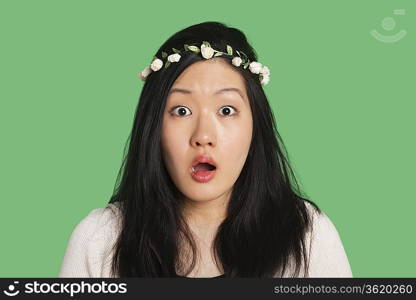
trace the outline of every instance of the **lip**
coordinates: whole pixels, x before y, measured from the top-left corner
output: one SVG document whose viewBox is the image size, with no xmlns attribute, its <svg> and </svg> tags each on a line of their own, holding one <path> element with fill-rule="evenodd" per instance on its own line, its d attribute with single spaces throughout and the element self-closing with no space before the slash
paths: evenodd
<svg viewBox="0 0 416 300">
<path fill-rule="evenodd" d="M 205 155 L 197 155 L 192 162 L 191 167 L 191 168 L 198 164 L 199 163 L 208 163 L 216 167 L 217 167 L 217 165 L 215 161 L 214 161 L 212 157 Z"/>
<path fill-rule="evenodd" d="M 196 156 L 191 165 L 190 170 L 191 175 L 194 180 L 201 183 L 207 182 L 211 180 L 215 175 L 217 169 L 217 165 L 213 159 L 212 157 L 205 155 L 199 155 L 197 156 Z M 201 171 L 195 172 L 193 169 L 194 166 L 198 164 L 199 163 L 208 163 L 216 167 L 216 169 L 208 171 Z"/>
</svg>

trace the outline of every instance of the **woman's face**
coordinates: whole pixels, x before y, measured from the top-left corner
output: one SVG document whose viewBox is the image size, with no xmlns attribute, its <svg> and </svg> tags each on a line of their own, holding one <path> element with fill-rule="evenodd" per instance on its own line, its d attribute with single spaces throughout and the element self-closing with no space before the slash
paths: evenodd
<svg viewBox="0 0 416 300">
<path fill-rule="evenodd" d="M 161 147 L 164 161 L 170 176 L 178 189 L 185 195 L 188 200 L 199 201 L 206 201 L 220 198 L 227 200 L 246 160 L 252 137 L 252 116 L 243 78 L 232 65 L 219 57 L 195 63 L 183 71 L 174 83 L 169 93 L 163 116 Z M 214 160 L 216 167 L 213 178 L 206 182 L 200 182 L 192 177 L 192 165 L 197 155 L 204 155 L 210 157 Z"/>
</svg>

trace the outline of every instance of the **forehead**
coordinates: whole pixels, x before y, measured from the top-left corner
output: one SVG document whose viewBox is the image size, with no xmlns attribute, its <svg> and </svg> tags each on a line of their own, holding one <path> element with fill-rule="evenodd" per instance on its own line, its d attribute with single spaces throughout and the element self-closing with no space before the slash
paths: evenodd
<svg viewBox="0 0 416 300">
<path fill-rule="evenodd" d="M 221 90 L 225 90 L 225 92 L 230 92 L 238 90 L 241 92 L 243 98 L 246 98 L 246 93 L 244 79 L 240 73 L 229 62 L 219 58 L 214 58 L 197 62 L 191 65 L 183 71 L 173 84 L 169 94 L 175 94 L 175 91 L 182 89 L 192 91 L 196 93 L 206 93 L 213 94 Z"/>
</svg>

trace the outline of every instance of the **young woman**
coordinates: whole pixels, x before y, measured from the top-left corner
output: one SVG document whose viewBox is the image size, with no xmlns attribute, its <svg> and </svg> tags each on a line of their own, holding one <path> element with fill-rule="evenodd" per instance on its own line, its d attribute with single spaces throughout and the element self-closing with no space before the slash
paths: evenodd
<svg viewBox="0 0 416 300">
<path fill-rule="evenodd" d="M 338 233 L 332 222 L 313 202 L 302 197 L 294 175 L 289 165 L 286 152 L 263 88 L 270 81 L 270 70 L 257 61 L 257 55 L 241 31 L 216 22 L 205 22 L 185 29 L 171 36 L 158 50 L 150 66 L 145 68 L 139 75 L 145 82 L 136 112 L 128 149 L 111 199 L 106 207 L 92 210 L 75 228 L 70 238 L 60 272 L 59 277 L 311 277 L 352 277 L 350 266 Z"/>
</svg>

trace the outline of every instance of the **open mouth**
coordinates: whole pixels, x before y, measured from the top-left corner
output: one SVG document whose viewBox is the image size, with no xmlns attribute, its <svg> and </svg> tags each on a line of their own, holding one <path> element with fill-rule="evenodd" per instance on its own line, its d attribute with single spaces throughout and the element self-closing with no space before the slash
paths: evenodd
<svg viewBox="0 0 416 300">
<path fill-rule="evenodd" d="M 215 170 L 216 168 L 215 166 L 210 164 L 211 163 L 199 163 L 192 167 L 192 171 L 195 172 L 205 172 Z"/>
<path fill-rule="evenodd" d="M 216 166 L 214 161 L 210 158 L 198 158 L 194 163 L 191 169 L 191 175 L 194 180 L 200 183 L 206 183 L 213 179 L 215 175 L 217 167 Z"/>
</svg>

